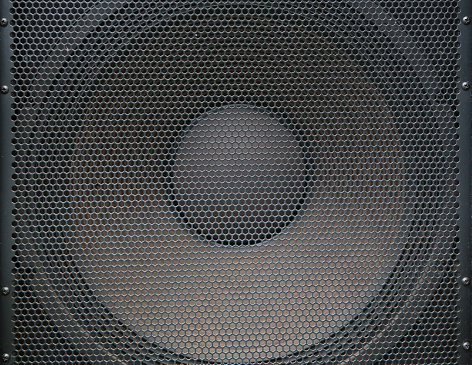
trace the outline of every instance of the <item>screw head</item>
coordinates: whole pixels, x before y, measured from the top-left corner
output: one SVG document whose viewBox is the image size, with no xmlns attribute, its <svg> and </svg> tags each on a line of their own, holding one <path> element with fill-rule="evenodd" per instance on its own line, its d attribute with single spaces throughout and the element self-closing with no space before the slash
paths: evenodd
<svg viewBox="0 0 472 365">
<path fill-rule="evenodd" d="M 463 277 L 461 280 L 462 284 L 466 286 L 470 284 L 471 280 L 469 277 Z"/>
<path fill-rule="evenodd" d="M 462 22 L 467 25 L 470 24 L 471 20 L 469 16 L 465 16 L 462 18 Z"/>
<path fill-rule="evenodd" d="M 5 18 L 1 18 L 0 21 L 0 26 L 6 26 L 8 24 L 8 20 Z"/>
<path fill-rule="evenodd" d="M 11 357 L 10 354 L 7 353 L 3 353 L 2 356 L 2 361 L 5 362 L 9 361 Z"/>
<path fill-rule="evenodd" d="M 465 340 L 462 344 L 463 349 L 468 350 L 470 350 L 471 346 L 470 342 L 466 341 Z"/>
<path fill-rule="evenodd" d="M 8 93 L 9 89 L 10 88 L 6 85 L 2 85 L 4 86 L 1 86 L 1 92 L 4 94 Z"/>
<path fill-rule="evenodd" d="M 1 291 L 3 295 L 8 295 L 10 292 L 10 288 L 6 286 L 2 287 Z"/>
<path fill-rule="evenodd" d="M 461 85 L 464 90 L 468 90 L 470 87 L 470 83 L 469 81 L 465 81 L 464 83 L 463 81 Z"/>
</svg>

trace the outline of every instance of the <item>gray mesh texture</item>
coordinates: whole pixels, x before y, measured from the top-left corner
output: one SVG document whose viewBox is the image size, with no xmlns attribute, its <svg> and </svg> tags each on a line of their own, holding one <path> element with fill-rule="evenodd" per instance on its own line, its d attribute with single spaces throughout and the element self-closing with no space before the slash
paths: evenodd
<svg viewBox="0 0 472 365">
<path fill-rule="evenodd" d="M 256 364 L 453 364 L 456 360 L 456 211 L 457 1 L 188 1 L 13 1 L 13 40 L 15 167 L 15 355 L 21 364 Z"/>
</svg>

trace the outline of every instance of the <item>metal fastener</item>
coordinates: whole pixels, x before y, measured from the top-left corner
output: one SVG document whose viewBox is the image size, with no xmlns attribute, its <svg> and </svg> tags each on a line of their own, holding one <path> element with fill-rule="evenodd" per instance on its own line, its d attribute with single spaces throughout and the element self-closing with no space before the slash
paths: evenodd
<svg viewBox="0 0 472 365">
<path fill-rule="evenodd" d="M 0 21 L 0 26 L 6 26 L 8 24 L 8 20 L 5 18 L 1 18 Z"/>
<path fill-rule="evenodd" d="M 462 22 L 467 25 L 470 24 L 471 20 L 469 16 L 465 16 L 462 18 Z"/>
<path fill-rule="evenodd" d="M 470 82 L 468 81 L 466 81 L 461 84 L 461 85 L 464 90 L 468 90 L 470 87 Z"/>
<path fill-rule="evenodd" d="M 3 295 L 8 295 L 10 292 L 10 288 L 6 286 L 2 287 L 1 291 Z"/>
<path fill-rule="evenodd" d="M 470 284 L 471 280 L 469 277 L 463 277 L 461 280 L 462 284 L 466 286 Z"/>
<path fill-rule="evenodd" d="M 3 353 L 2 356 L 2 361 L 5 362 L 9 361 L 11 357 L 10 354 L 7 353 Z"/>
<path fill-rule="evenodd" d="M 6 85 L 3 85 L 1 88 L 1 92 L 4 94 L 8 93 L 9 89 L 10 88 Z"/>
<path fill-rule="evenodd" d="M 471 346 L 470 342 L 466 341 L 465 340 L 462 344 L 463 349 L 468 350 L 470 350 Z"/>
</svg>

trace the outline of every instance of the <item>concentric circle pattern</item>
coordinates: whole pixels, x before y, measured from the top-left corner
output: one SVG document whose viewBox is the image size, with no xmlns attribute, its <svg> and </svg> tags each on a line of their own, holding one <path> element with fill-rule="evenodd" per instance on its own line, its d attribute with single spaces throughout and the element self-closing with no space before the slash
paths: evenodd
<svg viewBox="0 0 472 365">
<path fill-rule="evenodd" d="M 61 335 L 50 342 L 68 349 L 67 358 L 99 364 L 138 363 L 310 363 L 368 364 L 363 360 L 408 358 L 408 350 L 389 351 L 426 323 L 444 322 L 446 314 L 441 308 L 427 315 L 431 298 L 452 307 L 455 247 L 455 94 L 444 92 L 454 87 L 455 33 L 455 1 L 415 8 L 421 13 L 433 10 L 448 42 L 441 43 L 430 23 L 416 23 L 409 14 L 410 6 L 367 2 L 160 2 L 111 2 L 75 8 L 64 2 L 50 18 L 63 25 L 57 35 L 37 31 L 51 28 L 37 21 L 31 30 L 25 15 L 34 10 L 17 4 L 15 15 L 15 57 L 16 209 L 17 315 L 31 303 L 20 283 L 31 286 L 41 313 Z M 439 364 L 453 357 L 454 331 L 448 328 L 436 332 L 444 339 L 442 348 L 423 350 Z M 29 323 L 25 318 L 17 327 L 17 342 L 30 341 L 22 336 Z M 441 55 L 432 55 L 421 37 L 434 43 Z M 47 345 L 31 345 L 41 360 Z M 25 49 L 32 39 L 41 45 L 35 52 Z M 54 331 L 45 326 L 40 332 L 49 337 Z M 29 354 L 16 350 L 28 365 Z"/>
</svg>

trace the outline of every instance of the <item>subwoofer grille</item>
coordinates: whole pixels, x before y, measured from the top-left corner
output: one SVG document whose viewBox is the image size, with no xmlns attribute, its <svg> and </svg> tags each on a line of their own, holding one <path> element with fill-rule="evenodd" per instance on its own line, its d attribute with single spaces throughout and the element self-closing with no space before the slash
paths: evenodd
<svg viewBox="0 0 472 365">
<path fill-rule="evenodd" d="M 325 1 L 315 2 L 224 1 L 166 2 L 144 1 L 54 2 L 13 2 L 15 176 L 15 355 L 22 364 L 222 363 L 451 364 L 456 361 L 457 306 L 457 193 L 457 5 L 456 1 L 420 2 Z"/>
</svg>

